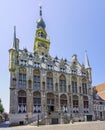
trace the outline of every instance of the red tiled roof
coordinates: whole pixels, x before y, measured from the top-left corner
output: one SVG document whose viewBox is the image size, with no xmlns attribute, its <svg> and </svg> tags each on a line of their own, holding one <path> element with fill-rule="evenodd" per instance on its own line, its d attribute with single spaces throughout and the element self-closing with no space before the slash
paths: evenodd
<svg viewBox="0 0 105 130">
<path fill-rule="evenodd" d="M 103 83 L 101 84 L 96 86 L 95 89 L 98 93 L 99 92 L 105 91 L 105 83 Z"/>
<path fill-rule="evenodd" d="M 105 83 L 104 83 L 97 85 L 95 88 L 96 91 L 98 95 L 101 99 L 105 100 Z"/>
<path fill-rule="evenodd" d="M 101 92 L 97 93 L 100 98 L 104 100 L 105 100 L 105 91 L 103 92 Z"/>
</svg>

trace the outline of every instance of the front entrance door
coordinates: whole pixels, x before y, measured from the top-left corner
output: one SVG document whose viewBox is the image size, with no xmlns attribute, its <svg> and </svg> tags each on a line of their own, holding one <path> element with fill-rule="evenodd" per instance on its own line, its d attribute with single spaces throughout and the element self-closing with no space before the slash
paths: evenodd
<svg viewBox="0 0 105 130">
<path fill-rule="evenodd" d="M 92 115 L 87 115 L 87 121 L 92 121 Z"/>
<path fill-rule="evenodd" d="M 52 118 L 52 124 L 58 124 L 58 118 Z"/>
</svg>

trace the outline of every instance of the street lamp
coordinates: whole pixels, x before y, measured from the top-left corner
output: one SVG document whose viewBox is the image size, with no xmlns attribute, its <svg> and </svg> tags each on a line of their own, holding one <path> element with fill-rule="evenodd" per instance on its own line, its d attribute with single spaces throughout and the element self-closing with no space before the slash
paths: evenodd
<svg viewBox="0 0 105 130">
<path fill-rule="evenodd" d="M 37 125 L 39 128 L 39 115 L 38 113 L 37 121 Z"/>
<path fill-rule="evenodd" d="M 28 123 L 28 113 L 25 117 L 26 123 L 27 125 Z"/>
</svg>

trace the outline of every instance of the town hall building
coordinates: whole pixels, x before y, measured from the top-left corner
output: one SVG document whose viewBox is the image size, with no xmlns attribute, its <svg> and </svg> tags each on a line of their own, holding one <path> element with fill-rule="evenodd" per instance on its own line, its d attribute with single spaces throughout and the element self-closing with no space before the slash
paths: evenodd
<svg viewBox="0 0 105 130">
<path fill-rule="evenodd" d="M 88 58 L 87 53 L 85 53 L 85 64 L 82 64 L 79 62 L 76 54 L 73 54 L 71 62 L 66 59 L 60 59 L 56 56 L 57 57 L 51 57 L 49 50 L 51 45 L 48 36 L 46 29 L 46 25 L 43 19 L 42 14 L 42 7 L 40 7 L 40 15 L 37 21 L 37 28 L 35 34 L 34 42 L 33 47 L 33 52 L 29 52 L 27 48 L 21 49 L 19 47 L 19 40 L 16 36 L 16 27 L 14 27 L 14 36 L 12 46 L 9 50 L 9 61 L 10 83 L 10 124 L 25 124 L 33 122 L 39 121 L 43 124 L 58 124 L 67 123 L 71 120 L 78 121 L 93 120 L 93 108 L 92 85 L 92 80 L 91 69 Z"/>
</svg>

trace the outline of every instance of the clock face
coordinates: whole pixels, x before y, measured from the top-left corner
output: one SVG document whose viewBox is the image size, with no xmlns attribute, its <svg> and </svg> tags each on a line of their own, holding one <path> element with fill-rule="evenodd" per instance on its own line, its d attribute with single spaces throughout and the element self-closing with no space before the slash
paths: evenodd
<svg viewBox="0 0 105 130">
<path fill-rule="evenodd" d="M 46 68 L 46 64 L 43 63 L 41 64 L 42 68 Z"/>
</svg>

